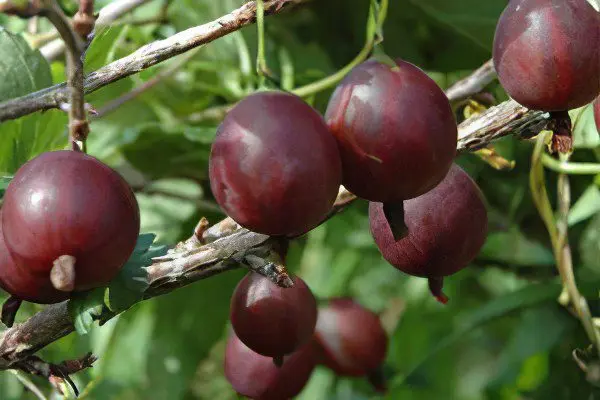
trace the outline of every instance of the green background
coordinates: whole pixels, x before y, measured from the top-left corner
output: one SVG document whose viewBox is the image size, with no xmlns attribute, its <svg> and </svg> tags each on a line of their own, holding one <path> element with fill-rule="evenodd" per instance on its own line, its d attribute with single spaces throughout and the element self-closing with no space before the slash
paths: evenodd
<svg viewBox="0 0 600 400">
<path fill-rule="evenodd" d="M 444 307 L 431 298 L 425 280 L 404 275 L 385 263 L 376 248 L 368 230 L 367 203 L 360 201 L 291 245 L 288 268 L 302 276 L 320 300 L 335 296 L 350 296 L 381 315 L 391 339 L 385 367 L 391 382 L 387 399 L 500 399 L 595 399 L 600 393 L 573 361 L 572 350 L 589 344 L 578 320 L 556 302 L 560 289 L 548 235 L 532 203 L 528 183 L 532 143 L 508 137 L 495 144 L 498 153 L 517 164 L 512 171 L 497 171 L 471 153 L 457 159 L 483 189 L 489 206 L 490 233 L 484 248 L 472 265 L 446 280 L 445 291 L 451 302 Z M 142 232 L 155 233 L 160 244 L 173 244 L 188 237 L 201 215 L 215 222 L 223 217 L 210 193 L 207 177 L 208 154 L 218 121 L 204 113 L 242 98 L 255 89 L 256 26 L 251 26 L 201 48 L 187 64 L 143 94 L 93 122 L 87 151 L 119 170 L 136 189 L 142 213 Z M 92 351 L 101 358 L 94 367 L 73 377 L 87 399 L 236 399 L 221 370 L 230 296 L 244 270 L 219 275 L 138 305 L 101 327 L 96 326 L 86 335 L 71 334 L 40 352 L 45 359 L 57 362 Z M 385 29 L 385 49 L 392 57 L 400 56 L 426 70 L 443 88 L 469 73 L 490 58 L 495 25 L 506 0 L 392 0 Z M 289 84 L 301 86 L 333 73 L 350 61 L 363 47 L 368 6 L 368 0 L 313 1 L 308 6 L 266 19 L 268 65 Z M 223 15 L 241 4 L 238 0 L 171 0 L 164 23 L 134 24 L 159 14 L 163 1 L 153 0 L 97 35 L 86 57 L 86 71 L 91 71 L 128 54 L 145 44 Z M 600 259 L 600 176 L 573 176 L 570 236 L 578 282 L 594 313 L 599 315 Z M 26 21 L 0 16 L 0 40 L 0 102 L 65 80 L 62 60 L 48 65 L 39 53 L 28 48 L 33 37 L 9 34 L 26 31 Z M 0 124 L 0 173 L 10 176 L 24 161 L 45 150 L 61 148 L 66 144 L 66 115 L 54 110 Z M 340 379 L 320 366 L 299 398 L 303 400 L 355 400 L 379 398 L 363 379 Z M 600 156 L 598 136 L 589 107 L 582 110 L 575 131 L 575 161 L 599 162 Z M 98 109 L 155 76 L 170 61 L 103 88 L 85 99 Z M 12 373 L 0 373 L 0 400 L 32 399 Z M 307 99 L 322 112 L 330 94 L 330 89 Z M 554 197 L 557 176 L 549 171 L 546 175 L 550 196 Z M 40 307 L 26 304 L 17 319 L 21 321 Z M 489 89 L 501 101 L 507 98 L 496 82 Z M 34 381 L 49 394 L 49 384 L 34 377 Z M 72 3 L 62 2 L 67 11 L 76 9 Z M 96 1 L 97 10 L 110 1 Z"/>
</svg>

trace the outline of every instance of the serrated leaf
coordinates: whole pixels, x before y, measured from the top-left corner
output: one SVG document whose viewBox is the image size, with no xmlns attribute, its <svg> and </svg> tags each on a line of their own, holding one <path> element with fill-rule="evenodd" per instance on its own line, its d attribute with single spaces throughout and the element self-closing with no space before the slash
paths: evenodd
<svg viewBox="0 0 600 400">
<path fill-rule="evenodd" d="M 89 291 L 73 294 L 68 304 L 68 309 L 76 330 L 80 335 L 84 335 L 88 333 L 94 322 L 101 314 L 105 305 L 104 301 L 106 288 L 98 288 Z"/>
<path fill-rule="evenodd" d="M 31 49 L 23 37 L 9 32 L 0 26 L 0 53 L 2 56 L 2 62 L 0 62 L 0 76 L 2 76 L 2 80 L 0 80 L 0 101 L 12 99 L 49 86 L 52 84 L 52 80 L 49 65 L 39 51 Z"/>
<path fill-rule="evenodd" d="M 568 218 L 568 224 L 571 226 L 587 219 L 593 216 L 600 211 L 600 189 L 595 184 L 591 184 L 576 202 L 570 210 Z"/>
<path fill-rule="evenodd" d="M 138 238 L 135 249 L 127 262 L 121 269 L 118 275 L 109 285 L 105 300 L 107 305 L 112 312 L 119 312 L 127 309 L 143 298 L 143 293 L 148 286 L 146 267 L 152 263 L 152 258 L 166 254 L 167 249 L 166 246 L 151 246 L 156 236 L 153 234 L 141 234 Z"/>
</svg>

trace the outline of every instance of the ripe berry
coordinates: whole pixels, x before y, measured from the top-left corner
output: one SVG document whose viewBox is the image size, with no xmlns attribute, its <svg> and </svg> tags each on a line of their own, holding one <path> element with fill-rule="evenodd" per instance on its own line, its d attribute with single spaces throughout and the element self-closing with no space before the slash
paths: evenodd
<svg viewBox="0 0 600 400">
<path fill-rule="evenodd" d="M 292 398 L 301 392 L 311 375 L 317 363 L 318 355 L 318 348 L 312 340 L 293 353 L 285 357 L 282 366 L 277 368 L 272 359 L 256 353 L 246 346 L 236 335 L 232 334 L 227 341 L 224 364 L 225 376 L 238 394 L 257 400 L 286 400 Z"/>
<path fill-rule="evenodd" d="M 48 277 L 43 274 L 36 274 L 26 269 L 22 269 L 17 267 L 5 243 L 4 236 L 2 230 L 2 225 L 0 222 L 0 287 L 5 291 L 22 300 L 30 301 L 36 303 L 47 304 L 60 302 L 68 298 L 68 293 L 56 290 L 52 285 Z"/>
<path fill-rule="evenodd" d="M 343 184 L 357 196 L 373 201 L 394 202 L 416 197 L 435 187 L 446 175 L 456 154 L 457 136 L 457 127 L 449 101 L 437 84 L 415 65 L 397 59 L 397 69 L 375 60 L 369 60 L 354 68 L 338 86 L 330 99 L 325 118 L 330 130 L 337 140 L 341 154 L 343 169 Z"/>
<path fill-rule="evenodd" d="M 65 291 L 81 291 L 106 284 L 116 275 L 133 251 L 140 229 L 139 210 L 135 197 L 124 179 L 116 172 L 93 157 L 80 152 L 68 151 L 57 151 L 42 154 L 28 162 L 20 168 L 6 190 L 2 215 L 4 238 L 19 272 L 50 280 L 56 288 Z M 52 267 L 56 260 L 62 261 L 62 267 Z M 30 282 L 23 275 L 22 283 Z M 28 288 L 22 288 L 26 293 L 30 293 Z"/>
<path fill-rule="evenodd" d="M 443 277 L 450 275 L 467 266 L 477 254 L 485 241 L 487 233 L 487 213 L 480 190 L 469 176 L 457 164 L 453 166 L 445 179 L 433 190 L 419 197 L 404 202 L 405 222 L 408 228 L 408 235 L 400 240 L 395 241 L 384 215 L 382 203 L 371 202 L 369 208 L 371 232 L 379 249 L 386 261 L 407 274 L 429 278 L 431 292 L 443 303 L 448 299 L 441 293 Z"/>
<path fill-rule="evenodd" d="M 236 334 L 250 349 L 264 356 L 279 358 L 286 354 L 290 354 L 304 344 L 312 337 L 317 319 L 317 310 L 316 301 L 312 293 L 300 277 L 293 277 L 294 286 L 290 288 L 284 288 L 280 287 L 261 275 L 251 272 L 242 279 L 234 291 L 231 302 L 230 316 L 232 325 Z"/>
<path fill-rule="evenodd" d="M 382 365 L 386 356 L 387 345 L 388 339 L 378 316 L 351 299 L 345 298 L 332 299 L 327 306 L 319 309 L 319 313 L 315 336 L 324 351 L 323 363 L 340 376 L 365 376 L 370 374 Z"/>
<path fill-rule="evenodd" d="M 331 209 L 337 195 L 341 181 L 341 168 L 338 150 L 321 116 L 311 107 L 296 96 L 280 92 L 260 92 L 249 96 L 240 102 L 231 110 L 218 129 L 216 138 L 212 146 L 209 167 L 211 188 L 218 203 L 228 215 L 241 225 L 253 231 L 270 235 L 292 236 L 307 232 L 320 223 Z"/>
<path fill-rule="evenodd" d="M 493 52 L 494 63 L 501 84 L 512 98 L 528 108 L 546 111 L 562 111 L 580 107 L 589 103 L 600 93 L 600 16 L 586 0 L 511 0 L 501 16 L 496 29 Z"/>
</svg>

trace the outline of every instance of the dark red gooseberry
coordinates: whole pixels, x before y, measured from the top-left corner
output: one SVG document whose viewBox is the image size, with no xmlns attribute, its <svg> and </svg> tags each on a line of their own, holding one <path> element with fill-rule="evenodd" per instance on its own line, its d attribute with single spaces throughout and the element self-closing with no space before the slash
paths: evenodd
<svg viewBox="0 0 600 400">
<path fill-rule="evenodd" d="M 212 146 L 209 167 L 209 172 L 212 191 L 218 203 L 228 215 L 241 225 L 253 231 L 270 235 L 292 236 L 307 232 L 319 224 L 330 210 L 336 198 L 341 182 L 341 165 L 337 148 L 321 116 L 299 97 L 281 92 L 260 92 L 249 96 L 237 104 L 228 114 L 218 129 L 216 138 Z"/>
<path fill-rule="evenodd" d="M 54 261 L 65 256 L 74 257 L 74 280 L 68 279 L 71 284 L 59 289 L 64 291 L 89 289 L 107 284 L 118 272 L 130 256 L 135 246 L 140 227 L 139 210 L 134 194 L 123 178 L 116 172 L 93 157 L 80 152 L 68 151 L 57 151 L 42 154 L 23 165 L 18 171 L 6 190 L 3 207 L 2 220 L 5 242 L 20 272 L 24 271 L 50 279 Z"/>
<path fill-rule="evenodd" d="M 467 266 L 477 254 L 485 241 L 487 234 L 487 214 L 481 191 L 465 171 L 454 164 L 445 179 L 433 190 L 419 197 L 404 202 L 405 220 L 409 235 L 395 242 L 384 214 L 382 204 L 373 202 L 369 205 L 370 228 L 376 243 L 384 258 L 391 264 L 405 273 L 416 276 L 429 278 L 430 287 L 434 295 L 443 303 L 447 300 L 441 291 L 442 287 L 442 278 L 452 274 Z"/>
<path fill-rule="evenodd" d="M 226 348 L 224 364 L 225 376 L 236 392 L 255 400 L 286 400 L 292 398 L 301 392 L 308 381 L 317 363 L 318 357 L 318 348 L 312 340 L 293 353 L 285 357 L 281 367 L 277 367 L 271 358 L 263 356 L 254 352 L 249 348 L 233 333 L 228 340 Z"/>
<path fill-rule="evenodd" d="M 49 304 L 59 302 L 68 299 L 68 293 L 57 290 L 53 287 L 47 275 L 41 274 L 36 274 L 26 269 L 21 269 L 17 267 L 5 243 L 2 231 L 2 225 L 0 222 L 0 287 L 5 291 L 20 299 L 41 304 Z"/>
<path fill-rule="evenodd" d="M 600 97 L 598 97 L 595 101 L 593 106 L 594 108 L 594 116 L 597 129 L 600 135 Z"/>
<path fill-rule="evenodd" d="M 600 16 L 586 0 L 511 0 L 501 16 L 495 32 L 493 55 L 494 63 L 501 84 L 513 99 L 528 108 L 546 111 L 562 111 L 580 107 L 589 103 L 600 94 Z"/>
<path fill-rule="evenodd" d="M 345 298 L 332 299 L 327 306 L 319 309 L 319 313 L 315 336 L 323 351 L 323 363 L 337 374 L 341 376 L 367 376 L 382 366 L 386 356 L 388 338 L 377 315 L 351 299 Z"/>
<path fill-rule="evenodd" d="M 397 60 L 397 69 L 375 60 L 369 60 L 354 68 L 338 86 L 330 99 L 325 118 L 330 130 L 337 140 L 341 154 L 343 169 L 343 183 L 353 194 L 372 201 L 390 202 L 413 198 L 430 190 L 442 180 L 448 171 L 456 154 L 457 138 L 457 125 L 450 105 L 446 96 L 436 83 L 417 67 L 405 61 Z"/>
<path fill-rule="evenodd" d="M 268 279 L 256 273 L 250 272 L 239 282 L 232 296 L 230 314 L 231 322 L 236 335 L 252 350 L 262 355 L 277 358 L 291 353 L 307 342 L 312 337 L 317 319 L 317 308 L 316 301 L 311 291 L 300 277 L 293 277 L 294 286 L 290 288 L 279 287 Z"/>
</svg>

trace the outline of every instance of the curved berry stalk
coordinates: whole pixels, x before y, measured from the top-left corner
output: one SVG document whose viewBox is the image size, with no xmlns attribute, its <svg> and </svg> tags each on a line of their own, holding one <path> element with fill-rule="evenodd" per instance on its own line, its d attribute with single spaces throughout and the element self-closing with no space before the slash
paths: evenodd
<svg viewBox="0 0 600 400">
<path fill-rule="evenodd" d="M 322 362 L 340 376 L 365 376 L 371 379 L 373 383 L 379 376 L 386 355 L 388 340 L 387 336 L 381 324 L 379 317 L 350 298 L 337 298 L 332 300 L 324 307 L 320 308 L 317 326 L 315 332 L 315 336 L 323 350 L 323 357 Z M 385 390 L 385 383 L 379 378 L 376 387 L 381 391 Z"/>
<path fill-rule="evenodd" d="M 309 341 L 313 334 L 317 319 L 317 308 L 316 301 L 312 293 L 300 277 L 291 277 L 294 283 L 294 287 L 288 288 L 280 287 L 261 275 L 251 272 L 240 281 L 233 294 L 231 302 L 230 317 L 233 328 L 239 339 L 255 352 L 268 357 L 273 357 L 279 362 L 284 355 L 291 353 Z"/>
<path fill-rule="evenodd" d="M 283 359 L 282 367 L 276 367 L 271 358 L 263 356 L 254 352 L 243 343 L 233 332 L 228 339 L 225 355 L 224 366 L 225 376 L 236 392 L 244 396 L 257 400 L 283 400 L 292 398 L 301 392 L 308 381 L 317 363 L 318 357 L 318 348 L 312 340 Z"/>
<path fill-rule="evenodd" d="M 123 178 L 115 171 L 91 156 L 75 151 L 56 151 L 42 154 L 23 165 L 18 171 L 6 190 L 2 212 L 2 226 L 5 242 L 14 263 L 12 293 L 34 301 L 53 302 L 54 291 L 49 295 L 43 289 L 49 283 L 61 292 L 81 291 L 105 285 L 114 277 L 129 258 L 135 246 L 140 227 L 139 210 L 134 194 Z"/>
<path fill-rule="evenodd" d="M 600 15 L 586 0 L 511 0 L 502 14 L 497 26 L 494 41 L 493 56 L 494 64 L 501 84 L 513 99 L 528 108 L 546 111 L 565 111 L 583 106 L 593 101 L 600 93 Z"/>
<path fill-rule="evenodd" d="M 316 111 L 297 96 L 281 92 L 259 92 L 245 98 L 232 109 L 219 127 L 211 151 L 209 170 L 211 187 L 217 201 L 229 216 L 241 225 L 255 232 L 276 236 L 293 236 L 305 233 L 319 224 L 326 216 L 335 201 L 341 181 L 341 167 L 338 149 L 322 118 Z"/>
<path fill-rule="evenodd" d="M 405 219 L 409 234 L 399 241 L 395 240 L 384 215 L 383 204 L 374 202 L 370 203 L 369 213 L 371 232 L 379 249 L 386 260 L 395 267 L 408 274 L 428 278 L 432 294 L 442 303 L 448 302 L 446 296 L 442 293 L 443 277 L 451 275 L 468 265 L 478 253 L 485 241 L 487 234 L 487 213 L 481 191 L 465 171 L 454 164 L 445 179 L 431 191 L 421 196 L 404 202 Z"/>
</svg>

